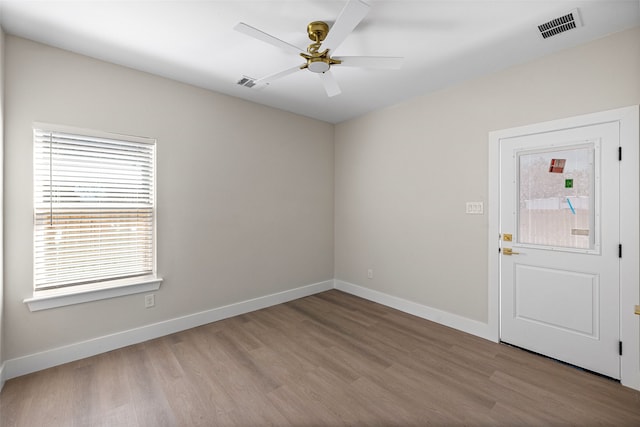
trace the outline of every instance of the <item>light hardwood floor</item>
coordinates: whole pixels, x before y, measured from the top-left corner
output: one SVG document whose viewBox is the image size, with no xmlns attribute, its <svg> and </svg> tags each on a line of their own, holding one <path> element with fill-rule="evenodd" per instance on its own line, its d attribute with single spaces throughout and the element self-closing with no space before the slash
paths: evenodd
<svg viewBox="0 0 640 427">
<path fill-rule="evenodd" d="M 394 426 L 459 425 L 514 426 L 519 425 L 640 426 L 640 394 L 615 382 L 509 346 L 497 344 L 334 290 L 50 369 L 7 381 L 0 397 L 0 426 L 264 426 L 335 426 L 339 425 Z"/>
</svg>

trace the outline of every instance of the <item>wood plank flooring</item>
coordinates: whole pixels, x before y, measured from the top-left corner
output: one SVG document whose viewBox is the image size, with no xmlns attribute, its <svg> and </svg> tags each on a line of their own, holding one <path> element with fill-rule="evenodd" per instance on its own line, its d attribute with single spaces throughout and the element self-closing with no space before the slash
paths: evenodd
<svg viewBox="0 0 640 427">
<path fill-rule="evenodd" d="M 613 381 L 504 345 L 497 344 L 334 290 L 10 380 L 0 395 L 0 426 L 266 426 L 339 426 L 346 425 L 379 426 L 500 426 L 608 425 L 613 426 L 640 426 L 640 394 Z"/>
</svg>

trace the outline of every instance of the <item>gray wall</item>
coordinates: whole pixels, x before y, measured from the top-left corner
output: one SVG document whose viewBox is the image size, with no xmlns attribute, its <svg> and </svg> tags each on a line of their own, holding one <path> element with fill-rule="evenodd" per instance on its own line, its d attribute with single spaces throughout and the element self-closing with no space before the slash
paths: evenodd
<svg viewBox="0 0 640 427">
<path fill-rule="evenodd" d="M 640 29 L 634 29 L 413 100 L 334 126 L 102 62 L 10 36 L 6 36 L 5 179 L 5 360 L 329 279 L 339 279 L 481 322 L 487 322 L 487 216 L 464 215 L 465 201 L 487 201 L 488 131 L 640 103 Z M 165 278 L 154 309 L 144 310 L 141 294 L 33 313 L 21 301 L 32 294 L 32 157 L 31 125 L 34 120 L 158 138 L 158 201 L 159 273 Z M 374 279 L 366 279 L 369 268 L 374 270 Z"/>
<path fill-rule="evenodd" d="M 336 126 L 335 139 L 335 278 L 481 322 L 488 321 L 488 243 L 487 239 L 488 215 L 465 215 L 465 201 L 484 201 L 487 208 L 488 180 L 488 133 L 492 131 L 640 103 L 640 28 L 620 33 L 528 63 L 400 104 Z M 367 269 L 374 269 L 374 279 L 367 279 Z"/>
<path fill-rule="evenodd" d="M 331 279 L 333 275 L 333 125 L 324 123 L 96 60 L 11 36 L 6 36 L 5 253 L 5 355 L 6 360 L 190 314 Z M 32 122 L 37 121 L 158 138 L 158 231 L 158 274 L 164 278 L 153 309 L 144 309 L 144 295 L 135 295 L 30 313 L 22 301 L 32 295 Z"/>
</svg>

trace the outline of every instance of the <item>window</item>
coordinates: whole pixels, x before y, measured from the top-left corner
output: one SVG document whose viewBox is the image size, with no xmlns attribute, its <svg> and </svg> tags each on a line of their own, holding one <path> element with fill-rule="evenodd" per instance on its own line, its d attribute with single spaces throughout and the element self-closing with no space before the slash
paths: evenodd
<svg viewBox="0 0 640 427">
<path fill-rule="evenodd" d="M 155 269 L 155 140 L 143 138 L 65 129 L 51 126 L 36 126 L 34 130 L 34 299 L 126 287 L 142 283 L 156 282 Z"/>
<path fill-rule="evenodd" d="M 518 153 L 518 184 L 519 200 L 518 223 L 518 242 L 522 244 L 540 245 L 559 248 L 596 250 L 596 236 L 598 228 L 595 224 L 595 180 L 597 175 L 596 164 L 596 144 L 590 143 L 555 148 L 551 150 L 529 150 Z"/>
</svg>

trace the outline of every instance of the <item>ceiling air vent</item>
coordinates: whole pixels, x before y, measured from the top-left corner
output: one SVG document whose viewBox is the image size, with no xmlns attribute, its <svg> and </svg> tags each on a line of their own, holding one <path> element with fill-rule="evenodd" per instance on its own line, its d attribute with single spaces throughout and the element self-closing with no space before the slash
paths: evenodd
<svg viewBox="0 0 640 427">
<path fill-rule="evenodd" d="M 574 9 L 565 15 L 552 20 L 537 26 L 543 38 L 545 39 L 570 30 L 582 26 L 578 12 L 578 9 Z"/>
<path fill-rule="evenodd" d="M 242 76 L 242 78 L 236 83 L 239 85 L 244 86 L 250 88 L 256 85 L 255 80 L 255 79 L 246 76 Z"/>
</svg>

